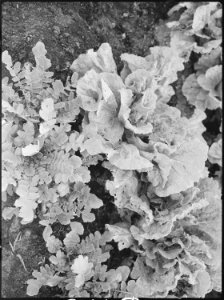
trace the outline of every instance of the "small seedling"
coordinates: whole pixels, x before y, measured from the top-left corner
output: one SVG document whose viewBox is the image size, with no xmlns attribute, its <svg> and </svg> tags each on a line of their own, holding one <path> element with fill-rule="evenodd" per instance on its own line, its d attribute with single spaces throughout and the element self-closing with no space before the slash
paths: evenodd
<svg viewBox="0 0 224 300">
<path fill-rule="evenodd" d="M 9 241 L 9 244 L 11 248 L 12 254 L 19 258 L 20 261 L 23 266 L 24 269 L 27 273 L 28 271 L 26 267 L 23 259 L 21 255 L 17 253 L 16 252 L 16 246 L 19 241 L 21 241 L 21 232 L 19 232 L 14 241 L 13 244 Z"/>
</svg>

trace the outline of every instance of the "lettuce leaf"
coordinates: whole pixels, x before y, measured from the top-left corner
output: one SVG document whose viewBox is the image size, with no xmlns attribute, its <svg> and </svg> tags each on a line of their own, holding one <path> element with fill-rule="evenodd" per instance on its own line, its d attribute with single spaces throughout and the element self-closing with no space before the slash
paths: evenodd
<svg viewBox="0 0 224 300">
<path fill-rule="evenodd" d="M 158 103 L 153 114 L 150 116 L 150 120 L 153 127 L 152 133 L 148 135 L 150 144 L 157 142 L 161 143 L 162 142 L 166 144 L 172 148 L 176 147 L 182 143 L 185 140 L 187 132 L 186 128 L 188 123 L 187 119 L 181 117 L 181 113 L 179 109 L 175 108 L 163 103 Z"/>
<path fill-rule="evenodd" d="M 146 89 L 151 88 L 152 92 L 157 88 L 156 82 L 151 73 L 150 72 L 150 71 L 143 69 L 137 69 L 128 75 L 125 79 L 125 84 L 127 88 L 132 90 L 135 93 L 143 93 Z"/>
<path fill-rule="evenodd" d="M 203 237 L 199 236 L 201 239 L 205 239 L 209 245 L 213 247 L 213 249 L 219 248 L 221 244 L 221 204 L 222 206 L 221 197 L 221 189 L 218 181 L 211 178 L 205 178 L 200 180 L 198 186 L 200 189 L 199 197 L 203 197 L 210 203 L 207 206 L 193 213 L 197 219 L 195 223 L 196 226 L 192 226 L 192 231 L 196 230 L 198 227 L 200 231 L 196 231 L 198 235 L 202 231 L 206 233 Z"/>
<path fill-rule="evenodd" d="M 202 138 L 203 141 L 202 133 L 207 130 L 206 129 L 202 122 L 205 118 L 206 120 L 206 114 L 202 110 L 195 108 L 194 111 L 193 116 L 192 114 L 191 118 L 187 119 L 185 124 L 186 132 L 187 132 L 186 139 L 190 139 L 195 137 Z"/>
<path fill-rule="evenodd" d="M 149 134 L 152 130 L 152 126 L 148 119 L 148 115 L 152 114 L 155 108 L 156 102 L 156 95 L 149 88 L 145 91 L 142 98 L 138 102 L 134 102 L 132 91 L 128 89 L 120 89 L 121 99 L 121 104 L 119 112 L 118 117 L 124 124 L 125 127 L 136 134 Z"/>
<path fill-rule="evenodd" d="M 202 73 L 204 73 L 210 68 L 217 65 L 221 65 L 221 57 L 222 49 L 221 47 L 217 47 L 217 48 L 212 50 L 211 52 L 207 54 L 203 54 L 194 65 L 194 69 L 197 71 L 199 71 Z"/>
<path fill-rule="evenodd" d="M 92 69 L 96 72 L 98 73 L 103 72 L 108 72 L 115 73 L 117 72 L 117 68 L 114 60 L 113 57 L 111 46 L 107 43 L 103 43 L 95 53 L 92 49 L 88 50 L 86 54 L 82 54 L 73 62 L 71 66 L 71 70 L 78 73 L 81 78 L 87 71 L 88 71 Z"/>
<path fill-rule="evenodd" d="M 203 176 L 204 172 L 205 162 L 207 158 L 208 148 L 207 144 L 201 140 L 196 138 L 184 143 L 178 147 L 177 151 L 168 156 L 164 154 L 159 152 L 155 154 L 154 161 L 158 166 L 154 166 L 153 171 L 149 171 L 148 174 L 149 181 L 151 181 L 155 189 L 155 193 L 162 198 L 175 193 L 178 193 L 191 187 Z M 157 170 L 161 176 L 159 182 L 154 178 Z"/>
<path fill-rule="evenodd" d="M 217 3 L 213 2 L 215 3 L 207 3 L 209 4 L 199 6 L 195 11 L 193 20 L 192 27 L 194 33 L 200 32 L 210 21 L 210 16 L 212 11 L 216 9 Z"/>
<path fill-rule="evenodd" d="M 105 153 L 105 154 L 113 152 L 113 150 L 108 142 L 107 144 L 106 142 L 102 137 L 101 135 L 96 135 L 86 140 L 83 144 L 82 151 L 85 149 L 91 155 L 95 155 L 103 153 Z"/>
<path fill-rule="evenodd" d="M 213 164 L 219 164 L 217 165 L 222 166 L 222 139 L 219 139 L 218 142 L 215 142 L 210 146 L 208 154 L 208 160 Z"/>
<path fill-rule="evenodd" d="M 170 41 L 170 47 L 174 49 L 179 56 L 185 59 L 185 61 L 188 61 L 190 57 L 191 53 L 195 48 L 197 44 L 192 36 L 188 35 L 184 35 L 181 31 L 177 30 L 172 30 L 170 36 L 171 36 Z M 167 25 L 169 24 L 168 22 Z"/>
<path fill-rule="evenodd" d="M 167 85 L 177 80 L 177 72 L 184 69 L 184 59 L 178 56 L 174 49 L 167 47 L 156 46 L 150 48 L 151 54 L 144 58 L 139 56 L 125 53 L 121 55 L 121 60 L 126 62 L 130 71 L 129 73 L 133 72 L 139 69 L 143 69 L 149 71 L 150 74 L 156 78 L 156 80 L 160 81 Z"/>
<path fill-rule="evenodd" d="M 81 106 L 84 110 L 89 111 L 95 111 L 98 109 L 99 101 L 108 97 L 104 90 L 104 86 L 102 86 L 102 80 L 107 84 L 116 98 L 117 98 L 119 94 L 118 89 L 125 87 L 121 79 L 117 74 L 113 74 L 104 72 L 99 74 L 93 69 L 92 69 L 86 72 L 84 76 L 79 79 L 77 83 L 77 90 L 76 90 L 78 98 L 81 100 Z"/>
<path fill-rule="evenodd" d="M 139 170 L 151 168 L 153 166 L 151 162 L 145 158 L 141 156 L 138 150 L 134 145 L 128 144 L 123 142 L 119 147 L 118 149 L 111 151 L 112 152 L 108 154 L 108 159 L 110 163 L 123 170 Z"/>
<path fill-rule="evenodd" d="M 207 293 L 208 293 L 212 290 L 211 279 L 208 272 L 204 270 L 201 270 L 197 275 L 196 280 L 196 284 L 192 286 L 194 287 L 190 293 L 192 297 L 204 298 Z"/>
<path fill-rule="evenodd" d="M 188 76 L 183 85 L 182 88 L 183 95 L 185 96 L 190 104 L 194 105 L 198 108 L 202 110 L 204 110 L 207 108 L 212 110 L 221 107 L 221 101 L 220 101 L 206 90 L 203 89 L 199 83 L 197 79 L 197 75 L 196 74 L 192 74 Z M 201 79 L 205 80 L 204 75 Z M 202 86 L 203 84 L 203 80 L 201 80 Z"/>
<path fill-rule="evenodd" d="M 144 69 L 146 70 L 150 68 L 150 63 L 147 62 L 145 58 L 132 54 L 125 53 L 121 54 L 121 60 L 125 62 L 126 64 L 126 68 L 128 68 L 127 75 L 139 69 Z"/>
<path fill-rule="evenodd" d="M 137 297 L 151 298 L 152 297 L 166 297 L 169 291 L 173 289 L 176 285 L 179 278 L 178 273 L 179 272 L 172 268 L 165 271 L 160 269 L 159 273 L 156 269 L 155 273 L 150 267 L 144 265 L 143 260 L 137 259 L 134 266 L 135 270 L 135 274 L 131 273 L 132 279 L 137 277 L 137 281 L 131 280 L 128 282 L 127 291 L 133 295 Z"/>
<path fill-rule="evenodd" d="M 118 112 L 118 104 L 113 93 L 105 81 L 102 78 L 101 82 L 102 84 L 103 98 L 99 103 L 98 108 L 96 112 L 90 112 L 88 116 L 89 116 L 89 120 L 90 124 L 94 124 L 97 128 L 97 132 L 104 137 L 105 140 L 109 141 L 113 144 L 117 143 L 121 138 L 123 134 L 124 130 L 122 123 L 119 120 L 117 116 Z"/>
<path fill-rule="evenodd" d="M 206 91 L 209 91 L 209 96 L 216 101 L 217 97 L 220 101 L 222 98 L 222 66 L 220 65 L 215 65 L 207 70 L 205 74 L 201 74 L 197 77 L 197 81 L 200 86 Z M 221 107 L 221 100 L 219 106 Z"/>
<path fill-rule="evenodd" d="M 172 83 L 177 80 L 177 73 L 178 71 L 182 71 L 184 68 L 184 59 L 178 56 L 178 55 L 175 50 L 170 47 L 162 46 L 164 47 L 158 46 L 154 46 L 156 47 L 151 47 L 150 50 L 151 54 L 147 56 L 146 57 L 147 62 L 151 62 L 150 73 L 154 76 L 155 76 L 165 84 L 167 85 Z"/>
<path fill-rule="evenodd" d="M 111 232 L 112 238 L 116 242 L 118 242 L 118 249 L 121 250 L 128 248 L 133 244 L 133 239 L 128 227 L 129 227 L 128 224 L 124 223 L 117 223 L 113 225 L 106 224 L 106 228 Z"/>
<path fill-rule="evenodd" d="M 121 170 L 117 168 L 114 166 L 112 166 L 111 170 L 113 174 L 113 181 L 111 180 L 107 180 L 106 183 L 106 189 L 109 190 L 110 194 L 115 197 L 115 202 L 114 200 L 115 205 L 119 208 L 123 208 L 125 204 L 129 202 L 130 197 L 134 196 L 132 195 L 137 195 L 138 179 L 134 176 L 134 172 L 132 171 Z"/>
<path fill-rule="evenodd" d="M 100 79 L 98 73 L 97 74 L 95 70 L 92 69 L 87 72 L 86 72 L 84 76 L 78 80 L 77 85 L 77 90 L 76 90 L 78 98 L 81 100 L 81 106 L 84 110 L 91 111 L 96 111 L 98 106 L 98 102 L 102 99 L 102 92 L 100 86 Z"/>
<path fill-rule="evenodd" d="M 172 45 L 179 53 L 183 57 L 185 56 L 187 62 L 190 56 L 191 50 L 197 53 L 205 54 L 209 53 L 214 49 L 220 46 L 222 41 L 222 32 L 221 23 L 222 11 L 218 2 L 206 3 L 201 2 L 193 3 L 186 4 L 186 2 L 181 5 L 177 5 L 168 12 L 169 16 L 173 15 L 172 16 L 172 20 L 166 24 L 171 30 L 171 41 L 173 37 Z M 182 6 L 187 8 L 175 15 L 175 11 L 180 10 Z"/>
</svg>

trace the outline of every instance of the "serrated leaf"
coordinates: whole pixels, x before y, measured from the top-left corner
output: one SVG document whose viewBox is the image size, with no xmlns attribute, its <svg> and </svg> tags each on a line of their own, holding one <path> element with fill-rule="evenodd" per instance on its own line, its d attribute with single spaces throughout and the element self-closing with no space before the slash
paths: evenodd
<svg viewBox="0 0 224 300">
<path fill-rule="evenodd" d="M 38 139 L 37 144 L 37 145 L 32 144 L 25 146 L 27 147 L 22 148 L 22 155 L 25 156 L 32 156 L 38 153 L 40 149 L 40 144 Z"/>
<path fill-rule="evenodd" d="M 88 203 L 88 207 L 92 209 L 96 209 L 102 206 L 103 206 L 103 201 L 96 196 L 97 195 L 91 194 L 89 196 Z"/>
<path fill-rule="evenodd" d="M 45 135 L 47 133 L 51 130 L 52 130 L 54 125 L 55 125 L 56 121 L 56 119 L 51 119 L 51 120 L 41 123 L 39 128 L 40 134 L 41 135 Z"/>
<path fill-rule="evenodd" d="M 38 295 L 40 289 L 43 284 L 37 280 L 33 279 L 29 279 L 27 282 L 28 285 L 27 288 L 26 292 L 28 296 L 34 296 Z"/>
<path fill-rule="evenodd" d="M 64 238 L 63 242 L 65 246 L 68 250 L 72 250 L 76 248 L 80 241 L 79 235 L 74 231 L 70 231 L 72 232 L 67 233 L 65 238 Z"/>
<path fill-rule="evenodd" d="M 12 65 L 12 61 L 11 57 L 6 49 L 2 54 L 2 61 L 5 65 L 6 63 L 6 68 L 9 70 L 11 70 Z"/>
<path fill-rule="evenodd" d="M 53 98 L 45 98 L 41 104 L 41 111 L 40 109 L 39 113 L 40 116 L 43 120 L 48 121 L 56 117 L 56 114 L 54 106 L 54 102 Z"/>
<path fill-rule="evenodd" d="M 52 276 L 54 277 L 49 278 L 45 284 L 51 287 L 57 286 L 63 279 L 63 278 L 57 275 Z"/>
<path fill-rule="evenodd" d="M 82 218 L 83 222 L 91 222 L 95 221 L 95 215 L 92 213 L 88 211 L 84 210 L 82 213 Z"/>
<path fill-rule="evenodd" d="M 44 70 L 48 69 L 51 65 L 51 64 L 50 60 L 45 57 L 45 56 L 47 52 L 45 48 L 45 46 L 43 42 L 39 41 L 37 43 L 32 49 L 33 54 L 34 54 L 37 67 L 43 70 Z"/>
<path fill-rule="evenodd" d="M 55 96 L 58 97 L 60 94 L 61 93 L 65 92 L 64 91 L 64 87 L 62 82 L 60 81 L 62 80 L 55 80 L 52 84 L 54 91 Z"/>
<path fill-rule="evenodd" d="M 82 235 L 84 233 L 84 229 L 83 225 L 79 222 L 76 222 L 74 221 L 70 223 L 71 228 L 74 233 L 75 231 L 78 235 Z"/>
<path fill-rule="evenodd" d="M 60 196 L 62 197 L 69 193 L 69 185 L 64 183 L 60 183 L 57 187 L 57 191 L 58 191 Z"/>
<path fill-rule="evenodd" d="M 59 239 L 52 235 L 52 229 L 50 225 L 46 226 L 43 232 L 43 237 L 46 243 L 47 248 L 50 253 L 57 253 L 58 249 L 59 251 L 62 245 L 61 241 Z"/>
<path fill-rule="evenodd" d="M 90 173 L 90 172 L 87 167 L 83 166 L 80 167 L 73 171 L 74 172 L 72 176 L 73 181 L 77 182 L 81 182 L 85 183 L 89 182 L 91 178 Z"/>
<path fill-rule="evenodd" d="M 93 265 L 93 263 L 89 263 L 88 258 L 88 256 L 79 255 L 74 261 L 71 267 L 72 272 L 76 274 L 84 274 L 91 269 L 92 269 Z"/>
<path fill-rule="evenodd" d="M 12 207 L 6 207 L 3 209 L 2 216 L 5 220 L 10 220 L 14 215 L 18 215 L 18 210 L 19 212 L 18 208 Z"/>
</svg>

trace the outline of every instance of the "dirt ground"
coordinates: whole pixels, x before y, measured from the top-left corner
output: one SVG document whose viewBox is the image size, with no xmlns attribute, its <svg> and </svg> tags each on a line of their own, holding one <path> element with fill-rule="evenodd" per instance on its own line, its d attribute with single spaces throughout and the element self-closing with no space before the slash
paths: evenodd
<svg viewBox="0 0 224 300">
<path fill-rule="evenodd" d="M 149 53 L 149 47 L 158 44 L 154 35 L 154 28 L 159 19 L 164 19 L 168 10 L 177 2 L 171 0 L 169 3 L 143 2 L 138 3 L 122 2 L 117 3 L 113 2 L 94 3 L 92 2 L 66 2 L 62 3 L 58 2 L 51 3 L 29 2 L 22 2 L 4 3 L 3 6 L 2 40 L 3 50 L 9 50 L 14 60 L 18 60 L 22 62 L 33 59 L 31 50 L 38 40 L 42 40 L 45 45 L 52 63 L 52 69 L 63 69 L 67 62 L 71 62 L 80 54 L 91 48 L 97 49 L 102 42 L 109 42 L 112 47 L 117 64 L 119 61 L 119 57 L 122 52 L 129 52 L 140 55 L 145 55 Z"/>
<path fill-rule="evenodd" d="M 110 43 L 119 71 L 121 67 L 120 54 L 126 52 L 144 56 L 149 54 L 149 47 L 157 45 L 161 42 L 155 32 L 155 28 L 159 21 L 165 19 L 167 11 L 178 1 L 168 1 L 164 2 L 95 2 L 6 2 L 2 4 L 2 51 L 8 50 L 14 62 L 19 60 L 22 64 L 27 61 L 34 62 L 31 49 L 39 40 L 43 41 L 48 52 L 47 57 L 51 59 L 52 66 L 51 70 L 55 72 L 56 77 L 64 80 L 67 74 L 66 66 L 74 61 L 78 55 L 91 48 L 97 49 L 104 42 Z M 36 222 L 22 227 L 16 218 L 11 221 L 2 221 L 2 297 L 7 298 L 27 297 L 25 280 L 31 278 L 32 270 L 39 269 L 39 263 L 45 259 L 47 252 L 42 236 L 42 227 Z M 59 290 L 43 288 L 39 296 L 47 297 L 56 296 Z M 13 243 L 20 231 L 22 233 L 21 238 L 15 245 L 14 251 L 12 251 L 9 242 Z M 20 260 L 19 255 L 24 260 L 25 268 Z M 2 75 L 6 77 L 6 72 L 3 68 Z M 209 296 L 215 297 L 215 294 Z"/>
</svg>

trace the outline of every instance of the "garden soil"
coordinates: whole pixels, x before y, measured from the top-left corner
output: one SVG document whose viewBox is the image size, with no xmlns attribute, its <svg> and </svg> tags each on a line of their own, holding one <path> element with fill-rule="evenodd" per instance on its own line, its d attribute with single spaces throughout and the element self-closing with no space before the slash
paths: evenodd
<svg viewBox="0 0 224 300">
<path fill-rule="evenodd" d="M 177 1 L 157 2 L 95 2 L 78 2 L 2 2 L 2 51 L 8 50 L 14 62 L 19 61 L 23 63 L 29 61 L 33 63 L 32 47 L 40 40 L 44 43 L 47 50 L 47 56 L 51 61 L 52 65 L 50 70 L 54 72 L 56 78 L 60 79 L 64 82 L 69 72 L 69 67 L 80 54 L 91 48 L 95 50 L 104 42 L 108 42 L 111 46 L 119 71 L 122 66 L 120 59 L 120 54 L 126 52 L 143 56 L 148 55 L 150 47 L 167 43 L 166 31 L 164 31 L 163 22 L 166 18 L 167 12 Z M 45 264 L 48 254 L 42 235 L 43 228 L 39 225 L 37 220 L 30 224 L 21 226 L 18 219 L 15 217 L 9 221 L 2 220 L 2 298 L 9 298 L 26 297 L 26 280 L 32 277 L 32 271 L 39 268 L 41 264 Z M 114 208 L 112 202 L 111 196 L 104 190 L 102 182 L 97 182 L 97 178 L 108 178 L 108 174 L 101 176 L 105 169 L 98 167 L 93 167 L 91 171 L 93 178 L 90 186 L 95 194 L 108 204 L 99 211 L 97 221 L 89 231 L 101 230 L 105 224 L 110 222 L 111 218 L 118 219 L 118 214 L 110 215 Z M 52 297 L 59 296 L 60 292 L 57 288 L 42 288 L 38 297 Z M 110 262 L 112 268 L 117 264 L 116 259 Z M 7 71 L 2 68 L 2 76 L 8 76 Z M 217 297 L 218 293 L 214 293 L 209 296 Z"/>
</svg>

